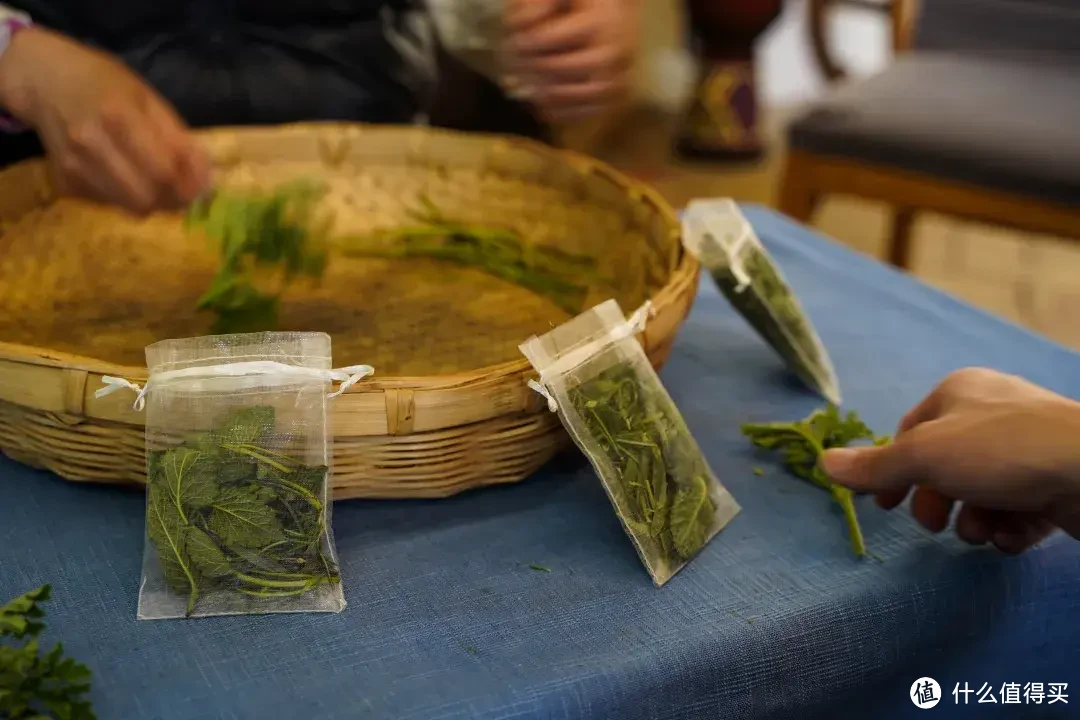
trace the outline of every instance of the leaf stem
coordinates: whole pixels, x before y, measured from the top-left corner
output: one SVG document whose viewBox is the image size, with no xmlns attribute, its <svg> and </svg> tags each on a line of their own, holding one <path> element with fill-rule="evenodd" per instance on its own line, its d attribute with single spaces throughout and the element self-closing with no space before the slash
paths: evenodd
<svg viewBox="0 0 1080 720">
<path fill-rule="evenodd" d="M 840 506 L 844 514 L 853 551 L 859 557 L 864 557 L 866 553 L 866 547 L 860 524 L 858 520 L 854 504 L 852 491 L 843 487 L 832 485 L 831 493 Z"/>
<path fill-rule="evenodd" d="M 292 469 L 272 459 L 266 455 L 264 449 L 248 444 L 243 444 L 223 443 L 222 448 L 251 457 L 283 473 L 291 473 Z"/>
</svg>

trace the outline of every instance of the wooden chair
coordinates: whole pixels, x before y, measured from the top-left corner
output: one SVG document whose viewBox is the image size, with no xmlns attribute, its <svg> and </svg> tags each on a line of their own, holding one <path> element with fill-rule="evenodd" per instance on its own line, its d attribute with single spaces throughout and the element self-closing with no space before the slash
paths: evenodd
<svg viewBox="0 0 1080 720">
<path fill-rule="evenodd" d="M 885 202 L 895 207 L 887 259 L 897 267 L 909 268 L 911 257 L 911 231 L 918 212 L 928 211 L 1040 233 L 1080 239 L 1080 74 L 1080 52 L 1074 38 L 1080 35 L 1080 8 L 1070 0 L 924 0 L 917 18 L 912 2 L 896 0 L 891 7 L 898 58 L 885 72 L 866 80 L 840 85 L 823 101 L 798 117 L 789 128 L 789 151 L 780 194 L 780 210 L 797 219 L 809 223 L 820 200 L 827 195 L 848 195 Z"/>
</svg>

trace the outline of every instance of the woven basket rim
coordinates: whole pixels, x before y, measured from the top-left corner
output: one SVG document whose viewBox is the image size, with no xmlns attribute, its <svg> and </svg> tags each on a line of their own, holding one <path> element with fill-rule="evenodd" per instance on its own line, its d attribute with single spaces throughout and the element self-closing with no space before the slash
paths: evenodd
<svg viewBox="0 0 1080 720">
<path fill-rule="evenodd" d="M 238 135 L 272 132 L 283 136 L 316 132 L 371 133 L 391 133 L 421 137 L 441 136 L 504 143 L 545 157 L 556 157 L 579 172 L 596 174 L 627 191 L 634 201 L 648 203 L 667 220 L 675 236 L 681 232 L 676 211 L 659 192 L 645 183 L 634 179 L 603 162 L 574 151 L 550 147 L 532 139 L 493 133 L 476 133 L 421 126 L 402 126 L 331 121 L 307 121 L 277 125 L 230 125 L 194 130 L 195 136 L 208 141 Z M 378 392 L 388 389 L 436 390 L 482 384 L 507 377 L 531 373 L 531 367 L 526 359 L 519 359 L 447 375 L 374 377 L 350 389 L 349 393 Z M 136 381 L 146 381 L 148 368 L 121 365 L 82 355 L 22 344 L 0 341 L 0 361 L 81 371 L 101 375 L 114 375 Z M 669 295 L 679 295 L 697 277 L 698 263 L 679 243 L 680 258 L 667 283 L 651 300 L 662 303 Z M 1 169 L 4 174 L 22 172 L 44 165 L 44 158 L 30 158 Z"/>
</svg>

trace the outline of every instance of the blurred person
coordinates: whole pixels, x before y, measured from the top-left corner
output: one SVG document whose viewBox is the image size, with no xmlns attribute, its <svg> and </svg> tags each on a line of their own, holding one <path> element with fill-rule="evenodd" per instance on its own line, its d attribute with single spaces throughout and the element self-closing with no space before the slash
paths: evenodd
<svg viewBox="0 0 1080 720">
<path fill-rule="evenodd" d="M 894 443 L 882 447 L 827 450 L 822 459 L 823 468 L 835 482 L 855 490 L 873 492 L 882 508 L 893 509 L 911 495 L 911 511 L 919 523 L 932 532 L 944 531 L 956 506 L 955 531 L 962 540 L 977 545 L 990 543 L 1009 555 L 1023 552 L 1059 529 L 1080 540 L 1080 403 L 1037 386 L 1025 380 L 991 370 L 971 368 L 950 375 L 900 421 Z"/>
<path fill-rule="evenodd" d="M 0 12 L 0 166 L 44 152 L 58 191 L 118 205 L 134 213 L 184 207 L 209 187 L 210 161 L 190 132 L 191 127 L 336 120 L 394 124 L 431 120 L 449 127 L 543 135 L 545 130 L 530 108 L 514 104 L 488 86 L 487 103 L 475 102 L 485 85 L 440 50 L 421 0 L 310 0 L 302 5 L 293 2 L 265 3 L 252 0 L 164 0 L 158 3 L 112 0 L 90 4 L 77 0 L 7 0 Z M 548 118 L 578 117 L 601 109 L 625 84 L 625 57 L 636 45 L 636 0 L 508 0 L 509 41 L 519 47 L 521 67 L 535 82 L 534 106 Z M 478 108 L 485 116 L 455 117 L 454 108 Z M 448 81 L 435 93 L 440 60 L 446 65 Z"/>
</svg>

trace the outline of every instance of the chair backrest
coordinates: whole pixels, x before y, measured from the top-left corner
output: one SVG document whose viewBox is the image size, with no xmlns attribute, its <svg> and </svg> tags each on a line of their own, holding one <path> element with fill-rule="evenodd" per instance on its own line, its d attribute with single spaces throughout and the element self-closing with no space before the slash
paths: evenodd
<svg viewBox="0 0 1080 720">
<path fill-rule="evenodd" d="M 1080 0 L 921 0 L 913 44 L 916 49 L 1002 55 L 1046 56 L 1050 57 L 1073 56 L 1080 60 Z"/>
</svg>

